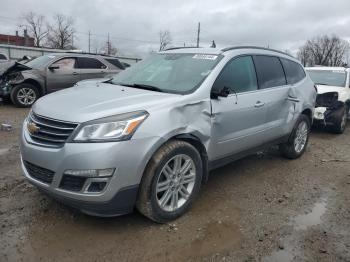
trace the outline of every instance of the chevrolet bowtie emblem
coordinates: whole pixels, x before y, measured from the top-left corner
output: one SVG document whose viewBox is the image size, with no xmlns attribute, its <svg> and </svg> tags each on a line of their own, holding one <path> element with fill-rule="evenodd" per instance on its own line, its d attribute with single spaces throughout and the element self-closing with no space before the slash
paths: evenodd
<svg viewBox="0 0 350 262">
<path fill-rule="evenodd" d="M 38 132 L 40 128 L 34 123 L 33 122 L 29 122 L 27 125 L 27 128 L 30 134 L 34 134 Z"/>
</svg>

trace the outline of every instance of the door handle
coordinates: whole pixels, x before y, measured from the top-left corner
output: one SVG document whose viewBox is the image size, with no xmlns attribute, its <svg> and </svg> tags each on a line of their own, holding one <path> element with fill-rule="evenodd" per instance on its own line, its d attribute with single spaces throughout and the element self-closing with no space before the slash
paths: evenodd
<svg viewBox="0 0 350 262">
<path fill-rule="evenodd" d="M 78 73 L 77 72 L 73 72 L 73 75 L 77 75 Z"/>
<path fill-rule="evenodd" d="M 295 97 L 288 96 L 287 99 L 288 100 L 294 102 L 300 102 L 300 99 L 299 99 Z"/>
<path fill-rule="evenodd" d="M 264 106 L 266 104 L 260 101 L 257 101 L 255 105 L 253 106 L 257 108 Z"/>
</svg>

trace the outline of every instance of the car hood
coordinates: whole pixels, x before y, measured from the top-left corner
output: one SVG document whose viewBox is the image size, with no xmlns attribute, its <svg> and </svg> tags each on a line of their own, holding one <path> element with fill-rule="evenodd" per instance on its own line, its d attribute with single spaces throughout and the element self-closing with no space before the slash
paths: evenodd
<svg viewBox="0 0 350 262">
<path fill-rule="evenodd" d="M 79 123 L 101 118 L 118 114 L 126 113 L 141 110 L 150 110 L 154 107 L 172 102 L 179 99 L 181 95 L 156 92 L 105 83 L 96 83 L 86 82 L 70 88 L 47 95 L 39 99 L 33 106 L 33 110 L 36 114 L 47 117 L 60 120 Z"/>
<path fill-rule="evenodd" d="M 1 79 L 5 79 L 6 77 L 7 76 L 13 73 L 18 72 L 24 71 L 27 70 L 31 70 L 32 68 L 20 63 L 17 62 L 13 63 L 7 64 L 8 67 L 7 68 L 3 68 L 3 71 L 1 75 Z"/>
<path fill-rule="evenodd" d="M 317 93 L 320 94 L 331 92 L 337 92 L 339 93 L 345 90 L 345 88 L 343 87 L 336 86 L 320 85 L 316 85 L 317 89 Z"/>
</svg>

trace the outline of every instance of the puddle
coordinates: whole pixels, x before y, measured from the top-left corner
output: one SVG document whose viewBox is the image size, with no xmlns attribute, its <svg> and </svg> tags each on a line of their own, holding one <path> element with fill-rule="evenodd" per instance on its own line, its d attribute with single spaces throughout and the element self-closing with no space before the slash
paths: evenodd
<svg viewBox="0 0 350 262">
<path fill-rule="evenodd" d="M 326 199 L 322 199 L 321 201 L 315 204 L 310 213 L 305 214 L 297 216 L 294 220 L 295 224 L 296 224 L 295 228 L 298 230 L 304 230 L 311 226 L 317 225 L 321 223 L 322 222 L 321 218 L 322 216 L 326 211 L 327 210 L 326 206 L 327 204 Z"/>
<path fill-rule="evenodd" d="M 292 261 L 294 257 L 293 254 L 285 250 L 281 250 L 273 252 L 270 256 L 266 257 L 261 261 L 265 262 L 287 262 Z"/>
<path fill-rule="evenodd" d="M 9 150 L 9 148 L 0 148 L 0 156 L 5 155 Z"/>
<path fill-rule="evenodd" d="M 293 261 L 294 257 L 299 253 L 300 253 L 300 249 L 294 243 L 293 239 L 297 239 L 300 234 L 299 230 L 305 230 L 309 227 L 323 223 L 321 218 L 325 213 L 327 209 L 327 198 L 322 198 L 319 202 L 315 203 L 310 212 L 306 214 L 298 215 L 292 221 L 293 226 L 294 224 L 294 229 L 291 235 L 284 239 L 283 244 L 285 249 L 272 252 L 271 254 L 263 258 L 262 261 L 267 262 L 288 262 Z"/>
</svg>

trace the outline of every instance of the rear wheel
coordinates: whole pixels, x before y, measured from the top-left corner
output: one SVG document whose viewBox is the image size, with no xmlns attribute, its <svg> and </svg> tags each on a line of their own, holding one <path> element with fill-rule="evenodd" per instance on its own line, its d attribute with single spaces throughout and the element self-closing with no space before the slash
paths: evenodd
<svg viewBox="0 0 350 262">
<path fill-rule="evenodd" d="M 159 223 L 164 223 L 176 219 L 187 211 L 199 191 L 202 177 L 202 164 L 199 152 L 189 143 L 182 141 L 175 140 L 169 142 L 164 145 L 155 153 L 146 169 L 142 180 L 139 194 L 136 206 L 141 213 L 152 220 Z"/>
<path fill-rule="evenodd" d="M 33 105 L 35 101 L 39 98 L 39 93 L 38 89 L 34 86 L 30 84 L 26 83 L 24 83 L 16 86 L 12 89 L 10 97 L 11 97 L 11 101 L 18 107 L 29 107 Z"/>
<path fill-rule="evenodd" d="M 295 159 L 301 156 L 304 152 L 306 148 L 309 139 L 310 127 L 310 122 L 309 118 L 305 115 L 302 114 L 299 118 L 289 138 L 288 142 L 285 143 L 280 145 L 280 151 L 283 156 L 290 159 Z"/>
</svg>

